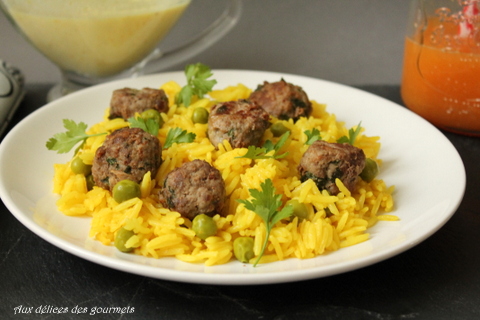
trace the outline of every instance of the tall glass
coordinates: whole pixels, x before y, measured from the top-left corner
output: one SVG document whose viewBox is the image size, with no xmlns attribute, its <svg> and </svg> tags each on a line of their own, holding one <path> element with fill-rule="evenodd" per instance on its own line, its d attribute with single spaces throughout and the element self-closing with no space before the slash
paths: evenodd
<svg viewBox="0 0 480 320">
<path fill-rule="evenodd" d="M 458 133 L 480 137 L 480 0 L 412 0 L 407 33 L 405 40 L 404 62 L 401 89 L 402 98 L 406 106 L 440 128 Z"/>
<path fill-rule="evenodd" d="M 159 48 L 159 44 L 190 4 L 191 0 L 0 0 L 0 7 L 23 36 L 50 60 L 60 68 L 63 80 L 49 92 L 48 100 L 50 101 L 76 90 L 92 85 L 119 78 L 155 72 L 185 60 L 204 50 L 226 34 L 237 22 L 241 14 L 241 0 L 230 0 L 221 16 L 190 42 L 169 52 L 162 52 Z"/>
</svg>

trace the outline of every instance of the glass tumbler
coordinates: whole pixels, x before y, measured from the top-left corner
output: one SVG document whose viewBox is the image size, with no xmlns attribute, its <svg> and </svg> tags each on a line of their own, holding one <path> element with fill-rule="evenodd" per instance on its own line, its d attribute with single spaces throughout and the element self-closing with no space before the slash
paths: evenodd
<svg viewBox="0 0 480 320">
<path fill-rule="evenodd" d="M 480 137 L 480 0 L 412 0 L 405 43 L 401 95 L 404 102 L 407 107 L 441 129 L 462 134 Z"/>
</svg>

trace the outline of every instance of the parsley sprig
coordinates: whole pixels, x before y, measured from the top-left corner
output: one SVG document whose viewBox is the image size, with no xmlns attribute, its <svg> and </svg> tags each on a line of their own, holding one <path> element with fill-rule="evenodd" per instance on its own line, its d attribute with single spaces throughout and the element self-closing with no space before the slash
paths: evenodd
<svg viewBox="0 0 480 320">
<path fill-rule="evenodd" d="M 160 124 L 155 119 L 151 118 L 145 119 L 141 117 L 132 117 L 128 119 L 131 128 L 139 128 L 149 133 L 154 136 L 157 136 L 160 126 Z"/>
<path fill-rule="evenodd" d="M 78 125 L 75 121 L 68 119 L 63 119 L 63 123 L 64 127 L 68 131 L 56 134 L 46 142 L 46 146 L 48 150 L 56 151 L 60 154 L 63 153 L 67 153 L 76 145 L 80 142 L 84 143 L 89 137 L 97 136 L 107 134 L 107 132 L 94 134 L 87 134 L 86 130 L 88 126 L 83 122 L 79 122 Z M 82 146 L 80 144 L 79 148 Z"/>
<path fill-rule="evenodd" d="M 355 130 L 353 128 L 349 129 L 349 131 L 348 136 L 344 136 L 340 137 L 337 141 L 339 143 L 348 143 L 352 145 L 353 145 L 356 139 L 360 133 L 361 131 L 361 121 L 357 126 Z"/>
<path fill-rule="evenodd" d="M 196 134 L 191 132 L 187 132 L 187 130 L 182 130 L 181 128 L 178 127 L 171 129 L 168 131 L 165 143 L 162 149 L 166 149 L 170 147 L 175 143 L 189 143 L 194 141 L 196 137 Z"/>
<path fill-rule="evenodd" d="M 213 74 L 208 66 L 201 63 L 196 64 L 191 64 L 186 66 L 184 71 L 187 79 L 187 83 L 180 91 L 176 97 L 176 104 L 180 104 L 183 103 L 187 108 L 191 103 L 192 97 L 195 96 L 201 98 L 206 94 L 211 91 L 213 87 L 218 81 L 212 79 L 208 80 Z"/>
<path fill-rule="evenodd" d="M 320 140 L 321 140 L 321 135 L 319 130 L 315 128 L 313 128 L 312 131 L 308 130 L 304 131 L 304 133 L 307 137 L 307 139 L 306 144 L 309 145 L 313 144 L 315 141 Z"/>
<path fill-rule="evenodd" d="M 287 156 L 289 152 L 285 152 L 279 155 L 278 152 L 285 143 L 290 135 L 290 131 L 286 131 L 279 139 L 276 144 L 269 140 L 266 141 L 262 147 L 249 146 L 245 155 L 237 157 L 235 158 L 247 158 L 255 160 L 256 159 L 266 159 L 270 158 L 277 159 L 283 158 Z M 274 150 L 275 151 L 272 156 L 267 154 Z"/>
<path fill-rule="evenodd" d="M 261 217 L 265 224 L 266 230 L 266 235 L 260 254 L 254 264 L 256 266 L 264 253 L 267 245 L 272 227 L 281 220 L 290 217 L 293 213 L 293 206 L 290 204 L 284 207 L 280 210 L 278 210 L 282 204 L 281 200 L 282 196 L 279 194 L 275 194 L 276 190 L 271 179 L 267 178 L 264 182 L 260 184 L 261 190 L 253 189 L 249 189 L 250 195 L 253 199 L 249 200 L 237 199 L 237 201 L 245 205 L 245 208 L 254 212 Z"/>
</svg>

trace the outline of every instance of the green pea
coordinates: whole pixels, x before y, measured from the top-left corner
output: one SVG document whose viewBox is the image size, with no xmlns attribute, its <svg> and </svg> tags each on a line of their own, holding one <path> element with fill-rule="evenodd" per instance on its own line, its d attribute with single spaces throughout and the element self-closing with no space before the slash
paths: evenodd
<svg viewBox="0 0 480 320">
<path fill-rule="evenodd" d="M 161 127 L 163 126 L 164 122 L 164 121 L 161 115 L 157 110 L 153 109 L 147 109 L 140 114 L 140 117 L 145 120 L 152 119 L 156 121 L 159 125 Z"/>
<path fill-rule="evenodd" d="M 128 230 L 123 227 L 117 231 L 114 242 L 115 247 L 120 251 L 125 253 L 133 251 L 133 248 L 129 248 L 125 247 L 126 242 L 135 234 L 132 230 Z"/>
<path fill-rule="evenodd" d="M 275 137 L 279 137 L 281 136 L 288 131 L 291 131 L 281 122 L 275 122 L 270 128 L 270 129 L 272 133 Z"/>
<path fill-rule="evenodd" d="M 248 263 L 247 262 L 254 257 L 254 249 L 253 251 L 254 243 L 254 239 L 250 237 L 239 237 L 235 239 L 233 244 L 234 254 L 237 259 L 238 260 L 244 263 Z"/>
<path fill-rule="evenodd" d="M 205 108 L 201 107 L 196 107 L 198 108 L 195 108 L 192 115 L 192 119 L 193 123 L 195 123 L 206 124 L 208 121 L 209 113 Z"/>
<path fill-rule="evenodd" d="M 76 174 L 82 174 L 86 176 L 88 176 L 91 172 L 91 170 L 92 166 L 90 165 L 85 164 L 82 159 L 78 156 L 74 158 L 71 163 L 71 170 Z"/>
<path fill-rule="evenodd" d="M 116 202 L 120 203 L 133 198 L 142 196 L 141 195 L 141 190 L 139 184 L 133 181 L 129 180 L 122 180 L 115 184 L 115 185 L 112 191 L 112 193 L 113 197 Z"/>
<path fill-rule="evenodd" d="M 377 163 L 373 159 L 367 158 L 365 162 L 365 166 L 361 173 L 359 174 L 363 181 L 370 182 L 377 176 L 379 170 L 378 167 Z"/>
<path fill-rule="evenodd" d="M 307 207 L 304 203 L 300 203 L 298 200 L 294 199 L 290 200 L 289 200 L 286 205 L 292 205 L 293 207 L 293 217 L 298 217 L 298 220 L 301 221 L 308 218 L 308 211 Z"/>
<path fill-rule="evenodd" d="M 204 240 L 209 237 L 215 235 L 217 232 L 217 227 L 216 223 L 213 219 L 212 217 L 208 216 L 205 214 L 200 214 L 195 217 L 192 222 L 192 229 L 199 238 Z"/>
<path fill-rule="evenodd" d="M 86 180 L 87 190 L 92 190 L 95 185 L 95 182 L 93 177 L 90 173 L 87 177 L 86 175 Z"/>
</svg>

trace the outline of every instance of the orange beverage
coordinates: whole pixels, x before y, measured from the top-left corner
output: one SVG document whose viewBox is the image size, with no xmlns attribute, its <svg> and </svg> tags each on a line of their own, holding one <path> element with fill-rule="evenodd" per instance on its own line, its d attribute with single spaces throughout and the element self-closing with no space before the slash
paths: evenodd
<svg viewBox="0 0 480 320">
<path fill-rule="evenodd" d="M 404 61 L 401 91 L 402 99 L 407 107 L 440 128 L 455 132 L 469 135 L 480 136 L 480 39 L 475 39 L 480 33 L 476 26 L 476 34 L 459 35 L 459 23 L 440 16 L 426 18 L 422 24 L 417 24 L 417 29 L 413 34 L 406 37 L 405 44 Z M 473 18 L 471 22 L 479 22 Z"/>
</svg>

